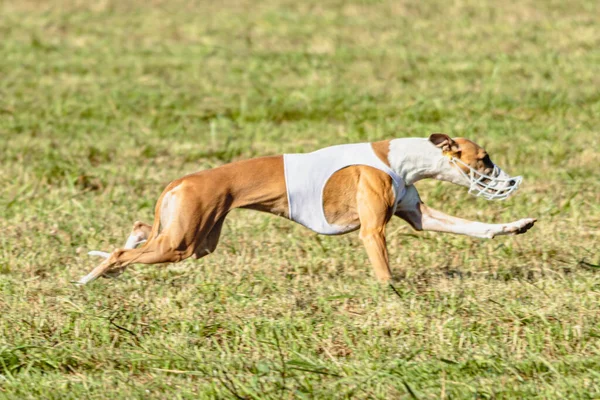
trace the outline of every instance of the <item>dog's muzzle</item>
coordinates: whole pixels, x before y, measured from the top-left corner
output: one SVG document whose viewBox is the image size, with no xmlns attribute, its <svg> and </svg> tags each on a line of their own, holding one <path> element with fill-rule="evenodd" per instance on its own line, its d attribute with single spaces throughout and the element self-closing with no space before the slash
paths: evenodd
<svg viewBox="0 0 600 400">
<path fill-rule="evenodd" d="M 510 177 L 494 164 L 492 176 L 486 175 L 474 169 L 462 161 L 453 157 L 450 161 L 470 183 L 469 193 L 477 197 L 482 197 L 488 200 L 504 200 L 510 196 L 513 192 L 517 190 L 523 180 L 522 176 Z M 464 166 L 469 170 L 469 174 L 465 173 L 460 166 Z"/>
</svg>

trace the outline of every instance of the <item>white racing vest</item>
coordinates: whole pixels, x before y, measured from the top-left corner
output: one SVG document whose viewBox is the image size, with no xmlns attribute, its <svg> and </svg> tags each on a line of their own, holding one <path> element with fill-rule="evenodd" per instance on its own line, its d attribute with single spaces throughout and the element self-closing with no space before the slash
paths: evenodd
<svg viewBox="0 0 600 400">
<path fill-rule="evenodd" d="M 285 177 L 290 219 L 320 234 L 333 235 L 345 233 L 356 227 L 350 226 L 342 226 L 329 224 L 326 219 L 323 207 L 323 191 L 328 180 L 336 172 L 349 166 L 363 165 L 373 167 L 386 173 L 392 178 L 395 195 L 395 207 L 404 195 L 406 189 L 402 178 L 377 157 L 370 143 L 361 143 L 357 144 L 348 144 L 329 147 L 311 153 L 293 154 L 283 154 Z"/>
</svg>

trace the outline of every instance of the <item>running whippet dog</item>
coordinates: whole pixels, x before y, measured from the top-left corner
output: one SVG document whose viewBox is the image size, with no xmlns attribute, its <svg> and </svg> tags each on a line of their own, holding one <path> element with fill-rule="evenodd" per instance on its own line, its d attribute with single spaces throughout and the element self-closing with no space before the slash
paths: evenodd
<svg viewBox="0 0 600 400">
<path fill-rule="evenodd" d="M 123 272 L 127 266 L 136 263 L 151 264 L 179 262 L 189 257 L 201 258 L 213 252 L 217 245 L 223 223 L 229 211 L 235 208 L 247 208 L 279 215 L 299 223 L 318 233 L 330 235 L 341 234 L 360 229 L 360 236 L 379 281 L 391 280 L 385 234 L 386 224 L 394 214 L 405 220 L 416 230 L 447 232 L 482 238 L 525 233 L 537 220 L 528 218 L 505 224 L 492 224 L 470 221 L 447 215 L 425 206 L 413 184 L 422 179 L 431 178 L 469 187 L 469 193 L 489 199 L 504 199 L 518 188 L 522 177 L 510 177 L 493 163 L 485 150 L 470 140 L 435 133 L 428 138 L 407 138 L 368 143 L 333 146 L 309 154 L 288 154 L 240 161 L 185 176 L 170 183 L 157 200 L 153 225 L 136 222 L 124 248 L 109 253 L 94 251 L 89 254 L 102 256 L 106 259 L 78 282 L 85 285 L 101 276 L 114 276 Z"/>
</svg>

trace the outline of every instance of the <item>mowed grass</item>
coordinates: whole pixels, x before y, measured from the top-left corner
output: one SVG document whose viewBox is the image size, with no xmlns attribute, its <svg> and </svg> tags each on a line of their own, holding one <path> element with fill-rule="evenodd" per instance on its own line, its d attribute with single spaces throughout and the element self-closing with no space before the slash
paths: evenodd
<svg viewBox="0 0 600 400">
<path fill-rule="evenodd" d="M 596 398 L 600 396 L 600 176 L 600 13 L 596 1 L 356 1 L 82 1 L 0 1 L 0 398 L 242 398 L 246 399 L 335 398 Z M 462 217 L 494 223 L 536 216 L 540 222 L 524 236 L 489 241 L 432 233 L 416 233 L 397 218 L 387 228 L 393 270 L 406 272 L 406 278 L 396 283 L 397 294 L 377 284 L 356 233 L 340 237 L 321 237 L 284 219 L 249 211 L 234 211 L 227 220 L 217 252 L 203 259 L 166 266 L 133 266 L 117 280 L 101 280 L 83 288 L 71 284 L 100 262 L 85 255 L 90 249 L 108 250 L 122 246 L 134 220 L 152 221 L 154 203 L 167 182 L 181 175 L 253 156 L 312 150 L 328 145 L 410 136 L 427 136 L 434 131 L 469 137 L 485 146 L 500 167 L 526 178 L 516 197 L 500 204 L 476 199 L 451 184 L 425 182 L 417 184 L 428 205 Z"/>
</svg>

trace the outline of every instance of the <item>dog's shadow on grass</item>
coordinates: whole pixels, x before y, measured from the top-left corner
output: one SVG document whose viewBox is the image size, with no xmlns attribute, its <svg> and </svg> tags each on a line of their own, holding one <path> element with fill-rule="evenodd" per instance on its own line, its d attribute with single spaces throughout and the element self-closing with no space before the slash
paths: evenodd
<svg viewBox="0 0 600 400">
<path fill-rule="evenodd" d="M 590 272 L 600 272 L 600 264 L 591 263 L 583 259 L 576 261 L 577 262 L 554 268 L 531 268 L 527 266 L 516 266 L 504 269 L 503 268 L 484 271 L 464 271 L 459 268 L 447 266 L 437 269 L 430 269 L 419 271 L 404 271 L 394 274 L 392 280 L 389 286 L 393 293 L 399 296 L 401 291 L 408 290 L 420 292 L 430 290 L 437 283 L 444 281 L 451 281 L 457 284 L 472 280 L 484 280 L 491 282 L 507 283 L 511 281 L 520 281 L 535 285 L 539 281 L 546 279 L 550 275 L 565 278 L 579 270 Z"/>
</svg>

